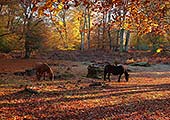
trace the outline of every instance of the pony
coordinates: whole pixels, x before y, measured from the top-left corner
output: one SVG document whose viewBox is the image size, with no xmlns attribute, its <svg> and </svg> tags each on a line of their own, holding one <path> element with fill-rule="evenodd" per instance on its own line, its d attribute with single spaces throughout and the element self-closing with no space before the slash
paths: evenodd
<svg viewBox="0 0 170 120">
<path fill-rule="evenodd" d="M 129 78 L 129 75 L 127 71 L 127 69 L 124 69 L 126 68 L 122 65 L 113 65 L 109 64 L 105 66 L 104 69 L 104 80 L 106 80 L 106 77 L 108 73 L 108 78 L 110 82 L 110 74 L 112 73 L 114 75 L 119 75 L 118 82 L 120 82 L 120 79 L 123 73 L 125 74 L 125 78 L 127 82 Z"/>
<path fill-rule="evenodd" d="M 42 64 L 38 64 L 35 68 L 36 72 L 36 76 L 39 81 L 43 76 L 44 81 L 46 76 L 47 77 L 51 80 L 55 79 L 54 78 L 54 74 L 53 71 L 50 66 L 46 63 L 40 63 Z"/>
</svg>

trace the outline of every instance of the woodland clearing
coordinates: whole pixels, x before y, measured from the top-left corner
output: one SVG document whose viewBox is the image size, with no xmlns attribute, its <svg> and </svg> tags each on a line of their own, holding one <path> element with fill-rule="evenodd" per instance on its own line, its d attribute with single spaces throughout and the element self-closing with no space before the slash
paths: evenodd
<svg viewBox="0 0 170 120">
<path fill-rule="evenodd" d="M 0 119 L 9 120 L 40 120 L 38 119 L 47 120 L 109 120 L 159 120 L 170 120 L 170 64 L 154 64 L 149 67 L 133 66 L 127 65 L 130 70 L 130 78 L 128 82 L 125 82 L 124 78 L 122 78 L 121 82 L 117 82 L 117 76 L 111 76 L 111 82 L 105 81 L 102 79 L 94 79 L 86 77 L 87 71 L 87 67 L 89 62 L 74 61 L 68 60 L 56 60 L 52 59 L 44 60 L 36 58 L 37 59 L 14 59 L 0 60 Z M 34 76 L 17 76 L 12 73 L 18 71 L 22 71 L 26 69 L 31 68 L 38 62 L 42 61 L 48 62 L 54 71 L 56 73 L 61 75 L 61 77 L 56 79 L 53 81 L 45 80 L 37 81 Z M 92 87 L 88 85 L 94 82 L 104 82 L 105 86 L 96 86 Z M 24 91 L 25 86 L 33 90 L 37 91 L 37 93 L 31 93 L 27 91 Z"/>
</svg>

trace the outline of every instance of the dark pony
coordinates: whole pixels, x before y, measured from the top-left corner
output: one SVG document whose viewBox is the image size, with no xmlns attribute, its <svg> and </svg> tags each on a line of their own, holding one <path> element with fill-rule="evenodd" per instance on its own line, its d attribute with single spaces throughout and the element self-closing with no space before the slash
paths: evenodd
<svg viewBox="0 0 170 120">
<path fill-rule="evenodd" d="M 113 65 L 109 64 L 105 66 L 104 71 L 104 80 L 106 80 L 106 77 L 108 73 L 108 78 L 110 82 L 110 73 L 112 73 L 114 75 L 119 75 L 118 82 L 120 82 L 120 79 L 123 73 L 125 74 L 125 78 L 127 82 L 128 81 L 129 75 L 127 71 L 127 69 L 124 69 L 126 68 L 122 65 Z"/>
</svg>

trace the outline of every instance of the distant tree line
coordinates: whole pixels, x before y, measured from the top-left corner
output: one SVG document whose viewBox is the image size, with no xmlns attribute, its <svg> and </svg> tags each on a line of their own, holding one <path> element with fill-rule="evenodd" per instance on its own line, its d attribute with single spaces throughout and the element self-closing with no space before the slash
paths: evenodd
<svg viewBox="0 0 170 120">
<path fill-rule="evenodd" d="M 21 50 L 25 52 L 24 57 L 29 58 L 34 51 L 42 49 L 51 50 L 57 49 L 70 50 L 78 49 L 82 50 L 89 49 L 110 49 L 108 50 L 123 52 L 123 51 L 128 52 L 129 45 L 134 48 L 143 50 L 150 49 L 154 51 L 161 45 L 169 45 L 170 35 L 170 1 L 168 0 L 114 0 L 48 0 L 44 1 L 36 0 L 4 0 L 0 2 L 0 52 L 9 52 L 15 50 Z"/>
</svg>

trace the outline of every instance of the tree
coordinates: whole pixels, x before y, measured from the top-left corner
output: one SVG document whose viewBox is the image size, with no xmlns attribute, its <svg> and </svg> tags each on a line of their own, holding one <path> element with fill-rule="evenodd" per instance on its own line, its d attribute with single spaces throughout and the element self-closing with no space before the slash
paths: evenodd
<svg viewBox="0 0 170 120">
<path fill-rule="evenodd" d="M 34 14 L 34 11 L 36 11 L 36 5 L 38 4 L 39 0 L 19 0 L 19 4 L 20 4 L 23 10 L 23 17 L 22 15 L 23 23 L 23 32 L 22 30 L 24 41 L 25 39 L 25 46 L 24 44 L 25 52 L 25 58 L 30 58 L 30 57 L 32 50 L 31 46 L 32 42 L 30 38 L 32 38 L 31 36 L 33 35 L 31 30 L 35 27 L 41 22 L 43 21 L 41 19 L 37 19 L 36 16 L 36 14 Z"/>
<path fill-rule="evenodd" d="M 22 40 L 21 42 L 22 36 L 21 32 L 22 24 L 20 16 L 22 12 L 21 11 L 18 4 L 17 5 L 17 1 L 0 1 L 0 27 L 1 25 L 0 34 L 0 38 L 1 50 L 4 52 L 9 52 L 13 50 L 13 49 L 22 48 L 21 43 L 22 45 Z"/>
<path fill-rule="evenodd" d="M 126 37 L 125 46 L 125 52 L 128 52 L 128 47 L 130 36 L 130 31 L 129 29 L 126 33 Z"/>
<path fill-rule="evenodd" d="M 87 39 L 88 43 L 87 41 L 88 45 L 88 50 L 90 47 L 90 32 L 91 34 L 90 30 L 91 32 L 90 26 L 91 28 L 91 20 L 90 15 L 91 17 L 90 6 L 91 8 L 90 4 L 90 2 L 87 6 L 87 12 L 88 10 L 87 14 L 88 22 L 88 28 Z"/>
<path fill-rule="evenodd" d="M 43 4 L 39 4 L 38 9 L 40 15 L 44 15 L 48 16 L 49 13 L 53 13 L 54 17 L 61 13 L 62 9 L 68 10 L 79 6 L 84 12 L 83 16 L 79 19 L 81 27 L 80 28 L 81 45 L 83 50 L 85 46 L 84 44 L 86 41 L 86 34 L 87 36 L 87 46 L 90 47 L 91 43 L 95 43 L 90 38 L 90 33 L 93 33 L 91 28 L 98 28 L 98 39 L 96 43 L 98 43 L 100 47 L 101 46 L 105 47 L 109 44 L 107 44 L 108 41 L 111 49 L 112 43 L 110 31 L 113 30 L 117 29 L 119 35 L 117 35 L 118 37 L 117 41 L 120 40 L 119 42 L 120 46 L 120 51 L 122 52 L 123 50 L 127 51 L 130 39 L 130 34 L 134 32 L 137 33 L 137 36 L 151 32 L 155 32 L 157 34 L 169 33 L 169 6 L 170 2 L 167 0 L 149 0 L 151 1 L 145 0 L 61 0 L 63 1 L 57 0 L 45 0 L 47 1 L 43 1 Z M 89 13 L 91 10 L 91 17 L 89 17 Z M 124 41 L 124 36 L 126 32 L 126 38 Z M 90 26 L 90 22 L 94 23 L 92 24 L 94 25 Z M 71 16 L 64 15 L 68 17 L 65 17 L 68 18 Z M 65 19 L 64 21 L 66 24 L 67 20 Z M 107 37 L 106 35 L 106 30 L 108 33 Z M 125 47 L 124 45 L 125 42 Z"/>
</svg>

